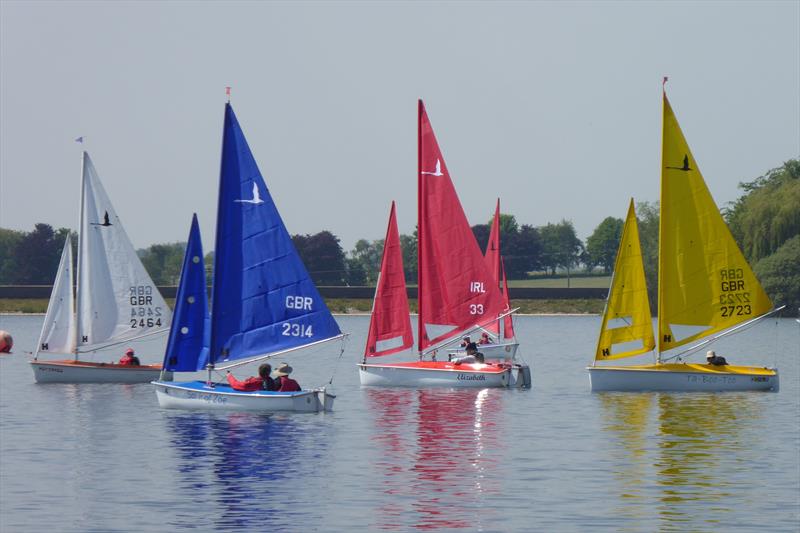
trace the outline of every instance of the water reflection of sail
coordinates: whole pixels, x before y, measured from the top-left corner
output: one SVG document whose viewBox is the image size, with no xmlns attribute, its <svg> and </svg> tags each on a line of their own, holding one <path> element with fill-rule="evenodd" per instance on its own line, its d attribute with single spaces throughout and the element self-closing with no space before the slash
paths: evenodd
<svg viewBox="0 0 800 533">
<path fill-rule="evenodd" d="M 649 484 L 648 479 L 651 467 L 650 451 L 647 446 L 650 433 L 648 426 L 652 418 L 652 411 L 654 403 L 654 394 L 605 393 L 598 395 L 603 408 L 602 429 L 610 436 L 606 447 L 611 464 L 610 468 L 620 484 L 619 497 L 609 499 L 619 503 L 613 515 L 634 520 L 646 519 L 652 517 L 652 511 L 643 501 Z M 640 501 L 642 505 L 635 505 L 635 501 Z"/>
<path fill-rule="evenodd" d="M 305 463 L 300 456 L 297 439 L 303 433 L 292 418 L 252 413 L 192 413 L 191 416 L 176 415 L 168 418 L 173 447 L 179 456 L 176 466 L 180 488 L 195 491 L 199 500 L 216 501 L 216 529 L 258 530 L 268 525 L 270 529 L 293 528 L 292 516 L 275 511 L 292 496 L 286 494 L 294 484 L 292 480 L 305 476 Z M 196 517 L 190 517 L 188 523 L 196 525 Z"/>
<path fill-rule="evenodd" d="M 496 480 L 496 477 L 484 475 L 486 471 L 495 468 L 499 462 L 496 423 L 500 398 L 494 389 L 469 390 L 429 390 L 418 390 L 417 422 L 417 455 L 413 470 L 416 474 L 416 480 L 412 482 L 413 493 L 427 495 L 414 503 L 416 519 L 415 527 L 419 529 L 435 529 L 443 527 L 476 529 L 479 522 L 492 519 L 492 511 L 483 505 L 485 496 L 499 491 L 499 487 L 487 486 L 487 480 Z M 475 512 L 475 508 L 482 508 L 480 513 Z"/>
</svg>

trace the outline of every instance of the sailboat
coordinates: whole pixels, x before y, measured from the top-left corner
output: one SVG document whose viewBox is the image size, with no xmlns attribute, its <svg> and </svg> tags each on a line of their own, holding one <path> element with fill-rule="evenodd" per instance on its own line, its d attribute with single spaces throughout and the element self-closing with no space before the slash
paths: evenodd
<svg viewBox="0 0 800 533">
<path fill-rule="evenodd" d="M 392 386 L 506 387 L 531 385 L 528 366 L 515 361 L 510 353 L 501 360 L 459 364 L 455 361 L 436 360 L 440 350 L 444 353 L 465 334 L 488 326 L 509 314 L 503 297 L 472 232 L 457 196 L 421 99 L 418 106 L 419 169 L 418 173 L 419 214 L 418 223 L 418 300 L 419 304 L 418 347 L 419 357 L 417 361 L 379 364 L 367 363 L 366 359 L 400 352 L 411 348 L 413 341 L 406 297 L 399 237 L 397 230 L 394 203 L 391 211 L 364 358 L 359 367 L 361 385 Z"/>
<path fill-rule="evenodd" d="M 212 373 L 345 338 L 315 287 L 296 250 L 273 201 L 229 101 L 225 109 L 211 309 L 209 315 L 201 241 L 196 216 L 192 223 L 176 303 L 176 311 L 164 359 L 164 371 L 189 372 L 207 370 L 207 380 L 176 382 L 163 378 L 153 382 L 159 405 L 165 408 L 223 410 L 300 411 L 316 412 L 332 410 L 335 396 L 323 387 L 295 392 L 258 391 L 246 392 L 233 390 L 227 383 L 212 382 Z"/>
<path fill-rule="evenodd" d="M 619 248 L 612 283 L 603 317 L 594 364 L 588 368 L 592 391 L 733 391 L 752 390 L 779 391 L 779 377 L 777 368 L 729 365 L 696 364 L 683 362 L 682 358 L 724 335 L 744 328 L 776 311 L 739 249 L 710 194 L 664 92 L 663 97 L 663 122 L 660 229 L 659 234 L 658 343 L 655 363 L 635 366 L 599 366 L 598 362 L 637 356 L 655 348 L 638 234 L 632 200 Z M 699 342 L 679 353 L 665 357 L 664 352 L 695 342 Z"/>
<path fill-rule="evenodd" d="M 99 176 L 88 154 L 85 150 L 82 155 L 82 176 L 78 268 L 77 298 L 73 297 L 73 273 L 71 241 L 66 240 L 44 322 L 31 365 L 37 382 L 79 383 L 84 382 L 145 383 L 157 378 L 163 368 L 157 364 L 130 366 L 86 360 L 84 355 L 134 340 L 166 332 L 170 325 L 171 312 L 138 257 L 100 181 Z M 71 354 L 71 359 L 40 360 L 38 355 L 43 354 Z"/>
</svg>

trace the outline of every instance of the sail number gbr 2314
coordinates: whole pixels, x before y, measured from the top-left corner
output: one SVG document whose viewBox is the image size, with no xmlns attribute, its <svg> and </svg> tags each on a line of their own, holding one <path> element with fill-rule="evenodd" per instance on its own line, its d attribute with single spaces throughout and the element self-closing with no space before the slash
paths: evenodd
<svg viewBox="0 0 800 533">
<path fill-rule="evenodd" d="M 282 335 L 296 337 L 313 337 L 312 325 L 308 325 L 296 323 L 282 323 Z M 285 308 L 303 311 L 311 311 L 313 304 L 313 298 L 301 296 L 287 296 L 285 302 Z"/>
</svg>

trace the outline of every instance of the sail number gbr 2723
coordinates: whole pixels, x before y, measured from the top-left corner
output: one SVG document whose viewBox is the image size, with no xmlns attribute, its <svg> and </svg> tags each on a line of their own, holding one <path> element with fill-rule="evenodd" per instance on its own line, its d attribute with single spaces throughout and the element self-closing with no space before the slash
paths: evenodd
<svg viewBox="0 0 800 533">
<path fill-rule="evenodd" d="M 721 293 L 719 298 L 721 317 L 752 315 L 750 295 L 745 286 L 744 275 L 743 269 L 737 268 L 731 268 L 720 270 L 721 286 L 720 285 Z"/>
<path fill-rule="evenodd" d="M 313 337 L 312 325 L 296 323 L 282 323 L 282 335 L 296 337 Z M 285 302 L 285 308 L 302 311 L 311 311 L 313 304 L 313 298 L 301 296 L 287 296 Z"/>
</svg>

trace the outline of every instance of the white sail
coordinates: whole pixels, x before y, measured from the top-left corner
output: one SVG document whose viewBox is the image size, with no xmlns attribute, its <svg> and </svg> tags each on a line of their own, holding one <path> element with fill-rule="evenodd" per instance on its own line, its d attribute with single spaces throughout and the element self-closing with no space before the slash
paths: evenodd
<svg viewBox="0 0 800 533">
<path fill-rule="evenodd" d="M 38 356 L 38 352 L 63 353 L 74 352 L 76 339 L 75 337 L 76 329 L 74 309 L 72 251 L 71 240 L 68 234 L 65 242 L 49 303 L 34 357 Z"/>
<path fill-rule="evenodd" d="M 111 342 L 118 342 L 170 328 L 171 312 L 138 257 L 104 189 L 88 154 L 83 152 L 81 227 L 78 294 L 78 346 L 88 346 Z"/>
</svg>

